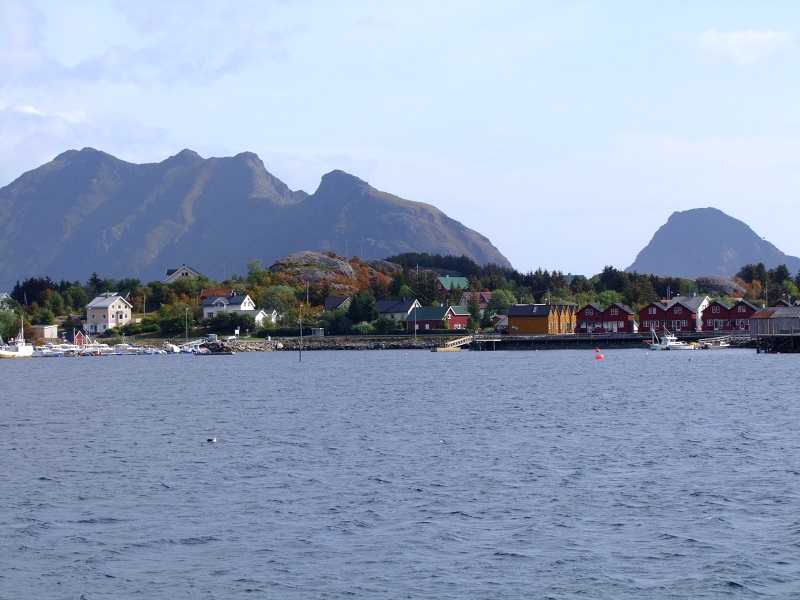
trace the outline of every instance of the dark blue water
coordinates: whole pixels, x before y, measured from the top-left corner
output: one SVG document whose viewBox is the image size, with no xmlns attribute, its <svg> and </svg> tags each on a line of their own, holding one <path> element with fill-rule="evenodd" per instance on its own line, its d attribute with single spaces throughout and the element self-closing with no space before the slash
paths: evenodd
<svg viewBox="0 0 800 600">
<path fill-rule="evenodd" d="M 0 592 L 1 598 L 347 598 L 800 598 L 800 401 L 797 389 L 800 355 L 763 355 L 741 350 L 658 353 L 641 350 L 606 351 L 602 362 L 590 351 L 432 353 L 421 351 L 323 352 L 259 353 L 215 357 L 141 356 L 0 361 L 4 395 L 0 410 Z"/>
</svg>

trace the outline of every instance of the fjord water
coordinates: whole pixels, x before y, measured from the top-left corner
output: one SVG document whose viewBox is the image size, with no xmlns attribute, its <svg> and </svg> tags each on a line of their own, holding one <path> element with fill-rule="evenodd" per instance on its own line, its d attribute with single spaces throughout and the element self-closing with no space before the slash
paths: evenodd
<svg viewBox="0 0 800 600">
<path fill-rule="evenodd" d="M 420 351 L 303 352 L 256 353 L 214 357 L 165 356 L 41 359 L 0 362 L 4 391 L 0 414 L 0 503 L 0 598 L 229 598 L 773 598 L 800 597 L 800 414 L 797 386 L 800 355 L 762 355 L 743 350 L 681 352 L 606 351 L 603 361 L 587 350 L 538 352 L 466 352 L 443 354 Z"/>
</svg>

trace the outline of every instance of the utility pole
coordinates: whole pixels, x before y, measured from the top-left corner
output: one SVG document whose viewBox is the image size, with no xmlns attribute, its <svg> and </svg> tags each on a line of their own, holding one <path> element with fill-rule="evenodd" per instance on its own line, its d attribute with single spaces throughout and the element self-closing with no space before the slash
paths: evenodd
<svg viewBox="0 0 800 600">
<path fill-rule="evenodd" d="M 303 361 L 302 360 L 302 348 L 303 338 L 302 315 L 302 308 L 303 306 L 301 302 L 300 306 L 299 319 L 300 329 L 300 333 L 299 356 L 299 362 Z"/>
</svg>

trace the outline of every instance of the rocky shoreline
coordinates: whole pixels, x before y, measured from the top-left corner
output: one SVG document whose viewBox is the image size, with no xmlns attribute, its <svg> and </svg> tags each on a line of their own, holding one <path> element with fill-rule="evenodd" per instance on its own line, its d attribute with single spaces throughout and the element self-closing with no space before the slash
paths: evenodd
<svg viewBox="0 0 800 600">
<path fill-rule="evenodd" d="M 381 338 L 377 339 L 347 338 L 304 338 L 302 344 L 302 351 L 343 350 L 430 350 L 435 347 L 442 345 L 448 339 L 402 338 Z M 299 351 L 301 341 L 297 338 L 290 339 L 222 341 L 206 343 L 204 347 L 215 353 L 234 352 Z"/>
</svg>

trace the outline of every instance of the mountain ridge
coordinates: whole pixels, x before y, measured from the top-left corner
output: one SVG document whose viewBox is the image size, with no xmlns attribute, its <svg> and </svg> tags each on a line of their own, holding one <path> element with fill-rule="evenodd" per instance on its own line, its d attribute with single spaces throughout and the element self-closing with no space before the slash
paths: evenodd
<svg viewBox="0 0 800 600">
<path fill-rule="evenodd" d="M 634 261 L 625 271 L 695 279 L 708 276 L 734 276 L 744 265 L 762 263 L 768 268 L 774 268 L 784 263 L 792 274 L 800 271 L 800 258 L 788 255 L 758 235 L 745 223 L 712 207 L 673 212 L 665 224 L 658 229 L 651 240 L 637 255 Z"/>
<path fill-rule="evenodd" d="M 411 201 L 376 189 L 357 177 L 336 169 L 323 176 L 314 194 L 292 189 L 268 171 L 257 154 L 245 151 L 232 157 L 204 158 L 188 148 L 158 163 L 131 164 L 95 148 L 65 151 L 46 164 L 25 173 L 0 191 L 0 290 L 28 277 L 50 276 L 57 279 L 86 280 L 94 271 L 106 278 L 134 277 L 147 281 L 162 280 L 167 270 L 187 263 L 215 280 L 225 275 L 225 260 L 241 274 L 249 260 L 258 259 L 268 262 L 299 250 L 334 251 L 340 254 L 364 254 L 363 258 L 379 258 L 411 250 L 431 253 L 465 255 L 480 263 L 511 264 L 486 237 L 454 220 L 432 205 Z"/>
</svg>

